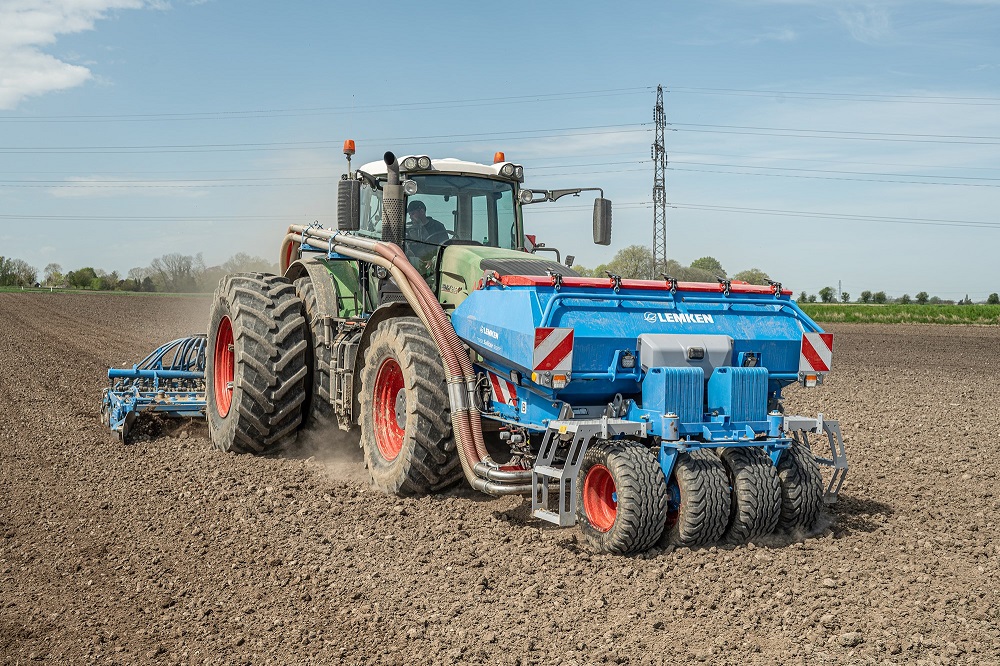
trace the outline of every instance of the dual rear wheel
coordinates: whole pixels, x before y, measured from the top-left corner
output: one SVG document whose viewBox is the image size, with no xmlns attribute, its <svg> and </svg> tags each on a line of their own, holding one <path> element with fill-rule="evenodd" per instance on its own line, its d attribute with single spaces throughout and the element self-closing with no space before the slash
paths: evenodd
<svg viewBox="0 0 1000 666">
<path fill-rule="evenodd" d="M 716 451 L 702 449 L 679 454 L 669 484 L 653 451 L 634 441 L 598 441 L 587 448 L 578 477 L 577 518 L 584 538 L 594 550 L 622 554 L 641 552 L 656 544 L 693 547 L 745 543 L 778 532 L 799 537 L 814 531 L 820 515 L 822 484 L 817 463 L 808 448 L 797 441 L 783 453 L 776 467 L 761 448 L 727 448 Z"/>
</svg>

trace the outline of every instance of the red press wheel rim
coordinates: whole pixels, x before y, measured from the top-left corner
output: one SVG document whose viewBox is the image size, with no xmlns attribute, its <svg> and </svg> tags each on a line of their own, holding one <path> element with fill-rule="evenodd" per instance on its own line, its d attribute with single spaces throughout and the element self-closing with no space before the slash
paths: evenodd
<svg viewBox="0 0 1000 666">
<path fill-rule="evenodd" d="M 583 495 L 584 510 L 590 524 L 599 531 L 605 532 L 609 531 L 615 522 L 617 511 L 617 496 L 615 482 L 608 468 L 602 465 L 595 465 L 588 472 L 584 480 Z"/>
<path fill-rule="evenodd" d="M 213 356 L 214 364 L 214 394 L 217 412 L 221 418 L 226 418 L 230 410 L 234 391 L 235 365 L 234 340 L 231 320 L 227 317 L 223 317 L 218 326 L 216 337 L 216 343 Z"/>
<path fill-rule="evenodd" d="M 405 389 L 402 371 L 397 361 L 393 358 L 387 358 L 380 365 L 377 372 L 374 393 L 374 425 L 376 442 L 381 455 L 388 461 L 394 460 L 401 452 L 405 436 Z"/>
</svg>

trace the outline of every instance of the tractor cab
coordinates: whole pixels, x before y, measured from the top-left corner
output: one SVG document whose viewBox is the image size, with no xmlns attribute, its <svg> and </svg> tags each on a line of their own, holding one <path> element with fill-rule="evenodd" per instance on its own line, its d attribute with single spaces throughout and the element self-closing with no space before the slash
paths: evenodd
<svg viewBox="0 0 1000 666">
<path fill-rule="evenodd" d="M 550 192 L 523 188 L 523 167 L 505 160 L 503 153 L 496 153 L 493 164 L 487 165 L 452 158 L 436 159 L 414 155 L 368 163 L 347 177 L 346 186 L 356 191 L 358 220 L 350 220 L 340 228 L 374 239 L 393 242 L 402 248 L 411 264 L 420 272 L 443 304 L 453 307 L 462 301 L 487 269 L 500 273 L 577 275 L 568 266 L 543 256 L 534 254 L 535 244 L 526 240 L 523 230 L 522 206 L 543 201 L 553 201 L 566 194 L 577 194 L 590 188 Z M 610 202 L 599 198 L 595 210 L 595 243 L 610 237 Z M 396 178 L 401 186 L 402 198 L 384 196 L 386 189 Z M 382 284 L 378 297 L 379 302 L 394 298 L 391 284 Z"/>
</svg>

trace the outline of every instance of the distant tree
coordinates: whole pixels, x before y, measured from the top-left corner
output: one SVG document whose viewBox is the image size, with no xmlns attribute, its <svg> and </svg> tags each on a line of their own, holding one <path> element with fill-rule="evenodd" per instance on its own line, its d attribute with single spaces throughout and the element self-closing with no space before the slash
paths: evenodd
<svg viewBox="0 0 1000 666">
<path fill-rule="evenodd" d="M 872 301 L 877 304 L 885 304 L 888 300 L 887 294 L 883 290 L 875 293 L 872 297 Z"/>
<path fill-rule="evenodd" d="M 808 302 L 811 303 L 815 303 L 817 299 L 817 296 L 815 295 L 809 295 Z"/>
<path fill-rule="evenodd" d="M 43 271 L 43 284 L 49 286 L 53 286 L 61 284 L 63 280 L 62 269 L 61 265 L 55 262 L 47 264 Z"/>
<path fill-rule="evenodd" d="M 20 259 L 13 259 L 0 257 L 0 285 L 11 286 L 32 286 L 37 280 L 37 270 L 26 262 Z"/>
<path fill-rule="evenodd" d="M 841 292 L 841 301 L 844 303 L 849 303 L 850 301 L 850 293 L 846 292 Z"/>
<path fill-rule="evenodd" d="M 591 274 L 591 269 L 585 267 L 584 265 L 575 264 L 570 268 L 582 277 L 589 277 Z"/>
<path fill-rule="evenodd" d="M 872 300 L 872 292 L 869 290 L 863 290 L 859 298 L 859 302 L 869 304 Z"/>
<path fill-rule="evenodd" d="M 834 301 L 835 291 L 832 287 L 828 286 L 819 290 L 819 296 L 823 303 L 831 303 Z"/>
<path fill-rule="evenodd" d="M 804 303 L 808 302 L 808 296 L 806 292 L 802 291 L 799 295 L 797 299 L 798 304 L 799 303 Z"/>
<path fill-rule="evenodd" d="M 1000 294 L 994 292 L 989 295 L 987 299 L 987 304 L 995 305 L 1000 304 Z"/>
<path fill-rule="evenodd" d="M 196 289 L 196 257 L 174 253 L 170 253 L 152 261 L 150 267 L 155 281 L 162 286 L 164 291 L 178 293 L 190 292 Z"/>
<path fill-rule="evenodd" d="M 632 245 L 618 251 L 613 258 L 607 265 L 606 270 L 623 278 L 644 279 L 651 279 L 654 260 L 651 249 L 644 245 Z"/>
<path fill-rule="evenodd" d="M 941 298 L 937 296 L 932 296 L 934 297 L 930 297 L 928 303 L 933 305 L 944 304 L 944 302 Z"/>
<path fill-rule="evenodd" d="M 726 278 L 727 276 L 726 272 L 719 261 L 713 257 L 707 256 L 694 260 L 689 267 L 704 270 L 712 273 L 715 277 Z"/>
<path fill-rule="evenodd" d="M 734 280 L 747 282 L 748 283 L 758 285 L 767 285 L 771 279 L 763 270 L 756 268 L 752 268 L 740 272 L 733 276 Z"/>
<path fill-rule="evenodd" d="M 151 277 L 148 276 L 142 279 L 140 291 L 145 292 L 152 292 L 156 291 L 155 284 Z"/>
<path fill-rule="evenodd" d="M 909 295 L 908 294 L 904 294 L 898 299 L 898 303 L 906 305 L 906 304 L 910 304 L 912 301 Z"/>
<path fill-rule="evenodd" d="M 90 289 L 94 288 L 94 284 L 98 277 L 94 268 L 90 267 L 85 267 L 74 271 L 70 271 L 66 276 L 66 283 L 71 287 L 79 289 Z M 99 281 L 96 283 L 99 285 Z"/>
<path fill-rule="evenodd" d="M 239 252 L 228 259 L 221 266 L 222 271 L 227 274 L 243 272 L 253 272 L 276 273 L 278 268 L 276 264 L 270 262 L 266 259 L 243 252 Z"/>
<path fill-rule="evenodd" d="M 922 291 L 917 293 L 915 299 L 917 304 L 924 305 L 928 304 L 929 296 L 926 291 Z"/>
</svg>

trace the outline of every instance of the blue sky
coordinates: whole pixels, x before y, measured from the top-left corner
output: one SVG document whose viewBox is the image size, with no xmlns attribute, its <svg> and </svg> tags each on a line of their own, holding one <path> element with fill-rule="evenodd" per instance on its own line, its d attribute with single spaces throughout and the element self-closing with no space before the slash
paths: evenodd
<svg viewBox="0 0 1000 666">
<path fill-rule="evenodd" d="M 241 251 L 274 258 L 288 222 L 335 222 L 335 182 L 343 171 L 342 140 L 357 140 L 356 166 L 391 151 L 489 162 L 497 149 L 525 166 L 527 185 L 538 188 L 600 186 L 615 203 L 613 246 L 604 249 L 589 243 L 589 200 L 566 199 L 528 210 L 527 230 L 592 267 L 628 244 L 652 242 L 652 111 L 657 83 L 666 86 L 668 255 L 684 263 L 711 254 L 731 273 L 758 266 L 797 292 L 841 285 L 855 296 L 864 289 L 981 299 L 1000 288 L 996 257 L 1000 238 L 1000 0 L 840 2 L 817 0 L 719 0 L 643 3 L 363 3 L 106 0 L 0 0 L 0 254 L 24 259 L 40 269 L 54 261 L 67 270 L 87 265 L 124 273 L 168 252 L 201 253 L 210 265 Z"/>
</svg>

